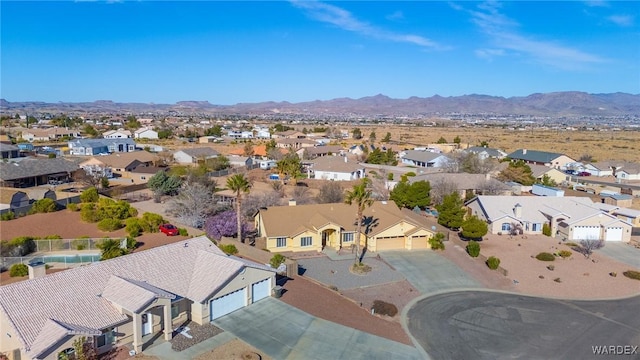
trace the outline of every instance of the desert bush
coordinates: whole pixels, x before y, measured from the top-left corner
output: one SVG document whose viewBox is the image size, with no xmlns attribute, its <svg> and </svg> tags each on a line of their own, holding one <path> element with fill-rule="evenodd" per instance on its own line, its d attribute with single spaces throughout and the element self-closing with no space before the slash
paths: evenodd
<svg viewBox="0 0 640 360">
<path fill-rule="evenodd" d="M 442 233 L 438 232 L 432 237 L 428 239 L 429 245 L 430 245 L 432 250 L 444 250 L 445 248 L 444 241 L 445 235 Z"/>
<path fill-rule="evenodd" d="M 179 234 L 181 236 L 188 236 L 189 234 L 188 235 L 188 230 L 185 228 L 178 228 Z"/>
<path fill-rule="evenodd" d="M 74 211 L 74 212 L 79 210 L 79 208 L 77 204 L 75 203 L 69 203 L 66 207 L 68 210 L 73 211 Z"/>
<path fill-rule="evenodd" d="M 93 223 L 99 221 L 98 216 L 94 207 L 94 204 L 83 205 L 80 213 L 81 221 Z"/>
<path fill-rule="evenodd" d="M 161 215 L 149 212 L 145 212 L 142 217 L 143 223 L 141 224 L 144 232 L 158 232 L 160 225 L 166 222 Z"/>
<path fill-rule="evenodd" d="M 546 236 L 551 236 L 551 228 L 549 224 L 548 223 L 544 223 L 542 229 L 542 234 Z"/>
<path fill-rule="evenodd" d="M 547 268 L 548 270 L 553 271 L 555 268 L 555 266 L 553 265 L 548 265 Z"/>
<path fill-rule="evenodd" d="M 132 250 L 136 248 L 138 243 L 136 239 L 130 236 L 126 238 L 126 245 L 127 249 Z"/>
<path fill-rule="evenodd" d="M 540 260 L 541 261 L 553 261 L 555 260 L 555 256 L 553 254 L 546 252 L 542 252 L 536 255 L 536 259 Z"/>
<path fill-rule="evenodd" d="M 230 255 L 234 255 L 238 253 L 238 251 L 237 247 L 233 244 L 220 244 L 219 247 L 224 253 Z"/>
<path fill-rule="evenodd" d="M 572 254 L 572 252 L 568 250 L 560 250 L 558 253 L 559 256 L 563 258 L 567 258 L 571 256 Z"/>
<path fill-rule="evenodd" d="M 561 283 L 562 282 L 560 278 L 558 277 L 559 278 L 555 278 L 554 281 L 558 283 Z"/>
<path fill-rule="evenodd" d="M 55 212 L 57 209 L 56 202 L 49 198 L 45 198 L 35 201 L 32 205 L 32 207 L 29 212 L 32 213 L 46 213 Z"/>
<path fill-rule="evenodd" d="M 138 218 L 129 218 L 125 220 L 125 229 L 129 236 L 133 237 L 137 237 L 141 235 L 143 231 L 143 227 L 141 223 L 142 221 Z"/>
<path fill-rule="evenodd" d="M 466 247 L 466 250 L 469 255 L 474 258 L 479 256 L 480 252 L 480 244 L 477 242 L 472 240 L 470 241 L 469 241 Z"/>
<path fill-rule="evenodd" d="M 372 309 L 375 313 L 385 315 L 392 317 L 396 315 L 398 311 L 397 307 L 393 304 L 389 303 L 379 300 L 375 300 L 373 304 Z"/>
<path fill-rule="evenodd" d="M 365 274 L 371 271 L 372 270 L 371 266 L 368 265 L 361 262 L 360 262 L 353 264 L 350 268 L 351 271 L 356 274 Z"/>
<path fill-rule="evenodd" d="M 498 268 L 500 264 L 500 259 L 496 257 L 492 256 L 491 256 L 487 259 L 486 263 L 489 268 L 493 270 L 499 269 Z"/>
<path fill-rule="evenodd" d="M 567 242 L 563 244 L 570 247 L 576 247 L 580 245 L 574 242 Z"/>
<path fill-rule="evenodd" d="M 98 201 L 99 199 L 98 190 L 94 187 L 92 187 L 87 189 L 81 193 L 80 198 L 81 202 L 86 203 L 94 203 Z"/>
<path fill-rule="evenodd" d="M 270 266 L 275 269 L 277 269 L 280 265 L 286 261 L 286 257 L 280 254 L 275 254 L 270 260 Z"/>
<path fill-rule="evenodd" d="M 27 265 L 23 264 L 15 264 L 10 267 L 10 277 L 18 277 L 27 276 L 28 274 L 28 269 Z"/>
<path fill-rule="evenodd" d="M 9 212 L 4 213 L 1 215 L 0 216 L 0 221 L 7 221 L 15 219 L 15 213 L 11 211 L 7 211 Z"/>
<path fill-rule="evenodd" d="M 117 230 L 123 227 L 123 223 L 120 219 L 106 218 L 107 219 L 100 220 L 97 225 L 98 229 L 102 231 L 109 232 Z"/>
<path fill-rule="evenodd" d="M 631 279 L 640 280 L 640 273 L 639 271 L 630 270 L 623 272 L 623 274 L 626 277 Z"/>
</svg>

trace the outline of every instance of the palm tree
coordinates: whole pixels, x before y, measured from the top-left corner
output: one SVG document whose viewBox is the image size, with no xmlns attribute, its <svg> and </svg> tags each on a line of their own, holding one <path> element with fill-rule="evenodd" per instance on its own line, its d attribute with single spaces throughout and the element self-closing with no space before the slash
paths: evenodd
<svg viewBox="0 0 640 360">
<path fill-rule="evenodd" d="M 249 193 L 250 189 L 250 185 L 248 181 L 243 174 L 237 174 L 228 178 L 226 184 L 228 189 L 234 191 L 236 195 L 236 213 L 237 221 L 238 241 L 242 242 L 242 232 L 241 211 L 242 193 Z"/>
<path fill-rule="evenodd" d="M 364 210 L 373 204 L 374 200 L 372 197 L 372 191 L 366 188 L 369 181 L 367 178 L 363 178 L 361 182 L 354 186 L 352 190 L 346 192 L 345 199 L 345 203 L 350 205 L 355 204 L 357 207 L 357 226 L 355 243 L 356 245 L 355 264 L 360 263 L 360 237 Z"/>
</svg>

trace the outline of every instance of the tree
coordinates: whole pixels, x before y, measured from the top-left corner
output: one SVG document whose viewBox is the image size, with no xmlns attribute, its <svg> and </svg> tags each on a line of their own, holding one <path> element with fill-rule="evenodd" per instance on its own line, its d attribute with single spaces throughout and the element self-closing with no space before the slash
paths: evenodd
<svg viewBox="0 0 640 360">
<path fill-rule="evenodd" d="M 444 144 L 448 143 L 446 139 L 444 137 L 440 137 L 437 142 L 437 144 Z"/>
<path fill-rule="evenodd" d="M 431 203 L 430 194 L 431 188 L 429 182 L 425 181 L 418 181 L 410 184 L 408 181 L 400 181 L 390 193 L 389 199 L 395 201 L 398 206 L 412 209 L 416 207 L 425 208 Z"/>
<path fill-rule="evenodd" d="M 226 169 L 230 167 L 230 162 L 228 158 L 224 155 L 220 155 L 213 158 L 207 159 L 204 161 L 205 166 L 211 168 L 212 171 L 218 171 Z"/>
<path fill-rule="evenodd" d="M 436 206 L 438 213 L 438 223 L 452 229 L 457 229 L 461 227 L 463 223 L 465 213 L 465 209 L 463 207 L 463 202 L 457 191 L 443 197 L 442 204 Z"/>
<path fill-rule="evenodd" d="M 317 199 L 317 203 L 340 203 L 344 201 L 344 190 L 338 182 L 329 181 L 331 182 L 325 182 L 321 187 L 318 194 Z"/>
<path fill-rule="evenodd" d="M 369 135 L 369 139 L 370 143 L 374 143 L 376 139 L 376 135 L 375 131 L 371 131 L 371 133 Z"/>
<path fill-rule="evenodd" d="M 460 145 L 461 141 L 461 138 L 458 136 L 456 136 L 453 141 L 454 144 Z"/>
<path fill-rule="evenodd" d="M 250 189 L 250 185 L 248 181 L 243 174 L 235 174 L 227 179 L 227 188 L 232 191 L 236 193 L 236 203 L 237 231 L 238 241 L 242 242 L 242 223 L 241 219 L 242 199 L 242 193 L 249 193 Z"/>
<path fill-rule="evenodd" d="M 80 196 L 80 201 L 84 203 L 93 203 L 98 201 L 99 199 L 99 195 L 97 189 L 94 187 L 90 187 L 82 192 Z"/>
<path fill-rule="evenodd" d="M 216 125 L 212 127 L 205 130 L 204 135 L 207 136 L 212 136 L 221 137 L 222 135 L 222 128 L 220 125 Z"/>
<path fill-rule="evenodd" d="M 486 141 L 484 140 L 480 142 L 479 146 L 481 147 L 485 147 L 485 148 L 489 146 L 489 143 Z"/>
<path fill-rule="evenodd" d="M 578 160 L 580 162 L 585 163 L 589 163 L 594 162 L 593 156 L 590 154 L 586 153 L 582 155 L 581 156 Z"/>
<path fill-rule="evenodd" d="M 173 136 L 173 134 L 171 130 L 169 129 L 156 129 L 156 130 L 158 133 L 158 138 L 161 139 L 167 139 Z"/>
<path fill-rule="evenodd" d="M 503 170 L 498 176 L 499 179 L 503 181 L 513 181 L 523 185 L 528 186 L 532 185 L 537 181 L 532 175 L 532 171 L 530 167 L 522 160 L 517 160 L 509 163 L 508 167 Z"/>
<path fill-rule="evenodd" d="M 164 171 L 160 170 L 154 175 L 150 178 L 146 186 L 153 191 L 154 195 L 154 202 L 159 203 L 162 195 L 169 195 L 177 193 L 178 189 L 181 187 L 182 183 L 179 177 L 175 175 L 170 176 Z"/>
<path fill-rule="evenodd" d="M 242 235 L 246 234 L 248 231 L 248 224 L 244 222 L 238 221 L 237 213 L 231 209 L 217 214 L 209 218 L 205 223 L 204 227 L 207 234 L 211 239 L 219 240 L 223 237 L 237 237 L 240 239 L 243 237 L 238 235 L 239 228 Z M 240 223 L 240 227 L 236 225 Z"/>
<path fill-rule="evenodd" d="M 278 172 L 282 175 L 286 175 L 294 179 L 299 178 L 301 174 L 301 165 L 300 158 L 293 152 L 288 153 L 290 154 L 285 155 L 282 159 L 278 161 L 276 165 Z M 284 178 L 284 176 L 281 177 Z"/>
<path fill-rule="evenodd" d="M 73 343 L 73 353 L 71 357 L 67 353 L 62 352 L 58 354 L 58 360 L 93 360 L 97 359 L 97 355 L 92 341 L 87 341 L 87 337 L 82 336 L 75 339 Z"/>
<path fill-rule="evenodd" d="M 110 259 L 124 255 L 128 253 L 127 249 L 121 247 L 120 240 L 107 238 L 108 239 L 104 239 L 95 245 L 101 250 L 101 261 Z"/>
<path fill-rule="evenodd" d="M 352 132 L 352 137 L 357 140 L 362 138 L 362 131 L 358 128 L 354 128 Z"/>
<path fill-rule="evenodd" d="M 363 216 L 363 213 L 365 209 L 373 204 L 373 200 L 371 196 L 371 190 L 367 190 L 368 178 L 363 178 L 359 184 L 353 186 L 353 189 L 346 192 L 345 203 L 351 205 L 355 205 L 357 210 L 357 223 L 355 245 L 356 243 L 355 260 L 354 264 L 358 264 L 361 262 L 360 257 L 360 240 Z"/>
<path fill-rule="evenodd" d="M 248 195 L 243 201 L 242 206 L 242 213 L 247 217 L 251 217 L 255 215 L 261 208 L 267 208 L 272 206 L 276 206 L 280 205 L 282 196 L 276 191 L 268 191 L 270 192 L 252 194 Z M 273 183 L 281 185 L 281 182 L 275 182 Z"/>
<path fill-rule="evenodd" d="M 462 224 L 462 237 L 469 239 L 481 239 L 485 235 L 486 235 L 488 231 L 488 227 L 486 223 L 480 219 L 475 215 L 473 215 L 465 220 Z"/>
<path fill-rule="evenodd" d="M 439 232 L 434 235 L 434 236 L 430 237 L 428 241 L 430 246 L 432 250 L 445 250 L 445 246 L 444 242 L 445 236 L 443 233 Z"/>
<path fill-rule="evenodd" d="M 593 252 L 595 250 L 603 248 L 605 245 L 605 241 L 601 239 L 599 240 L 593 239 L 580 240 L 580 245 L 573 248 L 576 251 L 584 255 L 588 260 Z"/>
<path fill-rule="evenodd" d="M 366 163 L 373 164 L 390 165 L 395 166 L 398 162 L 396 159 L 394 150 L 389 149 L 384 153 L 380 148 L 376 148 L 369 153 L 365 161 Z"/>
<path fill-rule="evenodd" d="M 94 138 L 98 136 L 99 134 L 95 128 L 91 125 L 89 124 L 85 124 L 83 128 L 83 132 L 88 136 L 92 138 Z"/>
<path fill-rule="evenodd" d="M 459 186 L 456 182 L 446 181 L 443 179 L 439 179 L 431 183 L 431 192 L 430 190 L 431 203 L 437 206 L 442 203 L 445 197 L 446 196 L 458 190 Z"/>
<path fill-rule="evenodd" d="M 102 177 L 100 181 L 101 188 L 104 189 L 108 189 L 110 185 L 110 183 L 107 177 Z"/>
<path fill-rule="evenodd" d="M 243 155 L 249 157 L 250 157 L 254 155 L 254 151 L 253 144 L 250 142 L 246 142 L 243 149 Z"/>
<path fill-rule="evenodd" d="M 178 195 L 170 200 L 167 211 L 178 219 L 179 222 L 195 228 L 199 228 L 203 226 L 205 221 L 215 207 L 213 199 L 213 193 L 209 187 L 199 182 L 191 181 L 185 183 L 179 191 Z"/>
<path fill-rule="evenodd" d="M 135 116 L 128 116 L 127 119 L 125 126 L 126 129 L 132 130 L 136 130 L 143 126 L 141 124 Z"/>
<path fill-rule="evenodd" d="M 391 138 L 391 133 L 389 132 L 387 132 L 385 136 L 382 140 L 383 143 L 387 143 L 390 142 Z"/>
<path fill-rule="evenodd" d="M 551 187 L 553 187 L 557 186 L 557 184 L 548 174 L 544 174 L 542 178 L 539 182 L 540 183 L 543 185 Z"/>
<path fill-rule="evenodd" d="M 311 196 L 311 194 L 308 187 L 306 186 L 297 186 L 293 189 L 292 196 L 294 200 L 295 198 L 296 203 L 301 205 L 313 203 L 314 199 Z"/>
</svg>

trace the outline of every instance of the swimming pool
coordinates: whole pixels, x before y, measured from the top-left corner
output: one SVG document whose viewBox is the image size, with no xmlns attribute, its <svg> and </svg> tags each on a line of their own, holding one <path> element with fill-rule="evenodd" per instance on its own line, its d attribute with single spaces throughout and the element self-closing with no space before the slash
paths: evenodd
<svg viewBox="0 0 640 360">
<path fill-rule="evenodd" d="M 76 254 L 74 255 L 50 255 L 42 256 L 43 262 L 48 263 L 54 263 L 52 262 L 61 263 L 85 263 L 96 262 L 100 260 L 101 254 Z"/>
</svg>

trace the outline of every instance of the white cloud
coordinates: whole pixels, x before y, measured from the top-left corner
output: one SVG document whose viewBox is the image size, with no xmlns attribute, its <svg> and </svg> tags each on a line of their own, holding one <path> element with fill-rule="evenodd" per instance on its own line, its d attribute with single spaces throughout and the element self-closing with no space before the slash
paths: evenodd
<svg viewBox="0 0 640 360">
<path fill-rule="evenodd" d="M 339 28 L 373 38 L 390 41 L 414 44 L 424 48 L 436 49 L 441 50 L 446 48 L 438 43 L 420 35 L 398 33 L 380 28 L 358 19 L 345 9 L 332 5 L 315 1 L 299 1 L 295 0 L 291 2 L 294 6 L 304 10 L 310 17 L 316 20 L 334 25 Z"/>
<path fill-rule="evenodd" d="M 404 19 L 404 15 L 402 11 L 396 11 L 386 16 L 387 19 L 393 21 L 399 21 Z"/>
<path fill-rule="evenodd" d="M 635 20 L 633 16 L 629 15 L 614 15 L 607 17 L 607 21 L 608 20 L 620 26 L 628 27 L 633 25 Z"/>
<path fill-rule="evenodd" d="M 494 57 L 502 56 L 506 56 L 506 52 L 502 49 L 479 49 L 475 50 L 475 55 L 480 58 L 484 59 L 488 61 L 492 61 Z"/>
<path fill-rule="evenodd" d="M 569 70 L 577 70 L 589 65 L 605 62 L 606 59 L 553 41 L 536 39 L 535 37 L 518 33 L 519 24 L 499 11 L 501 5 L 493 0 L 478 5 L 478 10 L 468 10 L 473 22 L 477 25 L 482 32 L 489 36 L 494 46 L 498 49 L 506 50 L 515 55 L 524 55 L 533 61 L 558 68 Z M 476 52 L 476 56 L 485 57 L 492 54 L 482 50 Z"/>
</svg>

